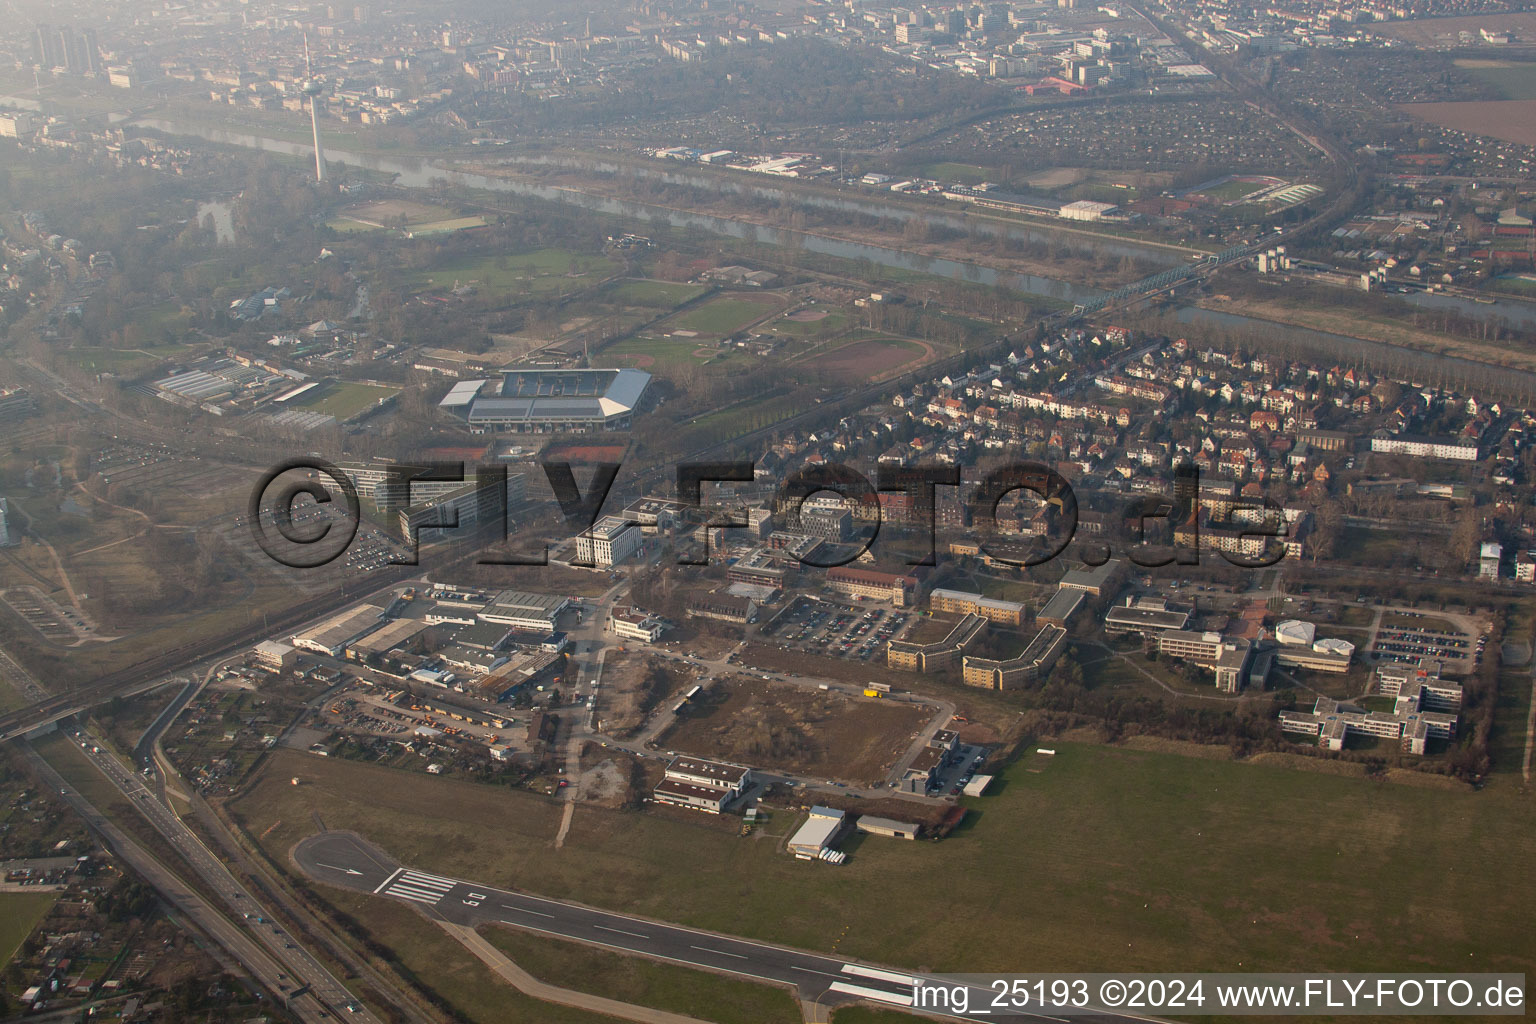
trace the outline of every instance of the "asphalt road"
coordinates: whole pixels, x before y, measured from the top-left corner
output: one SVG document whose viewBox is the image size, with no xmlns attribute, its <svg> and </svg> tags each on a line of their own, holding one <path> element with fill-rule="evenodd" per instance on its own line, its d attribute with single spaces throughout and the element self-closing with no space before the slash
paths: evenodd
<svg viewBox="0 0 1536 1024">
<path fill-rule="evenodd" d="M 75 790 L 32 747 L 26 746 L 25 752 L 45 783 L 57 787 L 62 797 L 92 830 L 101 835 L 115 853 L 156 890 L 164 900 L 187 920 L 193 923 L 216 944 L 215 955 L 232 974 L 243 967 L 270 993 L 284 993 L 294 990 L 296 985 L 286 969 L 244 930 L 99 812 Z M 299 996 L 286 996 L 288 1008 L 303 1022 L 319 1021 L 330 1016 L 312 992 Z"/>
<path fill-rule="evenodd" d="M 319 1005 L 360 1024 L 379 1024 L 378 1020 L 309 951 L 286 935 L 270 918 L 270 912 L 261 906 L 223 864 L 171 810 L 157 800 L 143 778 L 103 748 L 95 753 L 88 741 L 81 751 L 136 808 L 198 874 L 209 889 L 218 895 L 229 911 L 245 922 L 255 940 L 284 968 L 283 974 L 295 979 L 287 988 L 306 987 Z M 326 1016 L 317 1010 L 311 1017 Z"/>
<path fill-rule="evenodd" d="M 911 1007 L 916 975 L 875 966 L 596 909 L 404 868 L 369 841 L 351 832 L 324 832 L 301 841 L 292 854 L 303 871 L 317 881 L 407 902 L 427 916 L 460 925 L 504 924 L 543 934 L 582 941 L 618 951 L 795 988 L 803 1000 L 830 1006 L 862 1000 L 897 1007 Z M 1146 1018 L 1095 1011 L 1075 1014 L 1073 1020 L 1109 1024 L 1145 1024 Z M 987 1008 L 995 992 L 972 988 L 970 1006 Z M 1009 1020 L 1056 1023 L 1062 1018 L 1020 1013 Z M 993 1014 L 977 1012 L 967 1016 L 943 1014 L 958 1019 L 994 1020 Z M 952 987 L 953 982 L 935 978 L 935 982 Z"/>
</svg>

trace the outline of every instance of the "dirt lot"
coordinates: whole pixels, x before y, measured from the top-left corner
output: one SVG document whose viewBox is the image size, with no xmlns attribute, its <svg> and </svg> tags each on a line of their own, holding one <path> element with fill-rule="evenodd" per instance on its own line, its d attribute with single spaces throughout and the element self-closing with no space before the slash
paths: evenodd
<svg viewBox="0 0 1536 1024">
<path fill-rule="evenodd" d="M 1528 12 L 1490 13 L 1471 16 L 1416 19 L 1391 22 L 1371 26 L 1374 33 L 1395 38 L 1420 47 L 1433 48 L 1459 45 L 1459 32 L 1469 32 L 1475 36 L 1481 29 L 1513 31 L 1518 37 L 1529 38 L 1536 33 L 1536 13 Z"/>
<path fill-rule="evenodd" d="M 1415 117 L 1446 128 L 1499 139 L 1525 145 L 1536 145 L 1536 100 L 1498 100 L 1490 101 L 1448 102 L 1399 105 L 1399 109 Z"/>
<path fill-rule="evenodd" d="M 600 724 L 604 732 L 621 738 L 629 736 L 643 724 L 650 710 L 678 696 L 698 681 L 698 671 L 688 666 L 658 658 L 643 650 L 632 650 L 609 652 L 604 659 L 599 702 Z"/>
<path fill-rule="evenodd" d="M 892 767 L 929 714 L 912 705 L 848 698 L 839 694 L 736 676 L 721 682 L 695 703 L 660 740 L 663 745 L 694 754 L 803 774 L 820 775 L 862 784 L 878 780 Z"/>
</svg>

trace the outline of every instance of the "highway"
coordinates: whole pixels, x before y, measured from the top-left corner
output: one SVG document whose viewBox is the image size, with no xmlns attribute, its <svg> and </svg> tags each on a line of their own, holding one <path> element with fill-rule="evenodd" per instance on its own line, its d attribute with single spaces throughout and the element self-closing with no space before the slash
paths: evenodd
<svg viewBox="0 0 1536 1024">
<path fill-rule="evenodd" d="M 930 978 L 871 965 L 592 908 L 405 868 L 361 836 L 348 832 L 323 832 L 299 842 L 292 854 L 302 871 L 316 881 L 406 902 L 429 918 L 467 927 L 501 923 L 541 934 L 581 941 L 613 950 L 796 989 L 802 1000 L 825 1006 L 861 1001 L 893 1007 L 912 1007 L 915 982 Z M 1148 1019 L 1091 1008 L 1073 1014 L 1074 1019 L 1097 1024 L 1143 1024 Z M 978 1008 L 969 1015 L 943 1014 L 957 1019 L 991 1020 L 995 1015 L 981 1011 L 989 1006 L 996 992 L 973 987 L 969 1005 Z M 1007 1019 L 1059 1022 L 1061 1018 L 1021 1012 Z M 954 981 L 933 977 L 933 983 L 954 986 Z"/>
<path fill-rule="evenodd" d="M 219 899 L 230 914 L 245 922 L 251 938 L 263 948 L 263 956 L 282 965 L 276 977 L 298 980 L 285 983 L 280 980 L 273 991 L 301 987 L 307 991 L 300 1004 L 315 1003 L 304 1019 L 322 1019 L 328 1011 L 365 1024 L 380 1024 L 377 1018 L 355 1000 L 351 992 L 306 949 L 291 939 L 271 919 L 271 912 L 261 905 L 202 842 L 168 807 L 158 801 L 142 777 L 106 750 L 86 740 L 81 748 L 85 756 L 137 809 L 142 816 L 160 833 Z M 242 961 L 248 963 L 245 952 L 231 949 Z"/>
<path fill-rule="evenodd" d="M 168 904 L 210 938 L 219 947 L 210 951 L 234 974 L 243 967 L 264 989 L 283 998 L 288 1009 L 302 1021 L 308 1022 L 332 1019 L 333 1015 L 313 992 L 301 992 L 302 982 L 296 981 L 288 966 L 272 955 L 248 932 L 181 879 L 169 868 L 117 827 L 75 790 L 41 755 L 28 745 L 23 750 L 44 783 L 57 789 L 62 798 L 119 857 L 159 893 Z M 372 1020 L 369 1016 L 358 1015 L 361 1019 Z"/>
</svg>

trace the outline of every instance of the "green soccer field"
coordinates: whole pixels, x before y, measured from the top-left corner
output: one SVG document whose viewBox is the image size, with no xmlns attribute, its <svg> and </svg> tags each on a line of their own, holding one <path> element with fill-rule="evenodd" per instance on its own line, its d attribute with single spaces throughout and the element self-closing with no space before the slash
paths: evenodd
<svg viewBox="0 0 1536 1024">
<path fill-rule="evenodd" d="M 0 893 L 0 968 L 8 965 L 27 937 L 57 901 L 58 895 L 52 892 L 33 892 L 29 893 Z"/>
<path fill-rule="evenodd" d="M 338 382 L 325 384 L 294 401 L 291 405 L 333 416 L 339 421 L 345 421 L 369 409 L 381 400 L 399 393 L 399 389 L 353 382 Z"/>
</svg>

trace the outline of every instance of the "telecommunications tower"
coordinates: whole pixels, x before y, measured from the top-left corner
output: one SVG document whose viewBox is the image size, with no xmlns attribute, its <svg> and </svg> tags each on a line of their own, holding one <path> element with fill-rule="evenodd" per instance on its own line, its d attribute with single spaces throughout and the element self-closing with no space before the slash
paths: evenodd
<svg viewBox="0 0 1536 1024">
<path fill-rule="evenodd" d="M 316 176 L 317 182 L 326 182 L 326 166 L 320 136 L 318 121 L 318 98 L 323 86 L 313 75 L 306 34 L 304 44 L 306 67 L 306 76 L 300 85 L 300 90 L 303 95 L 308 97 L 314 143 Z"/>
</svg>

